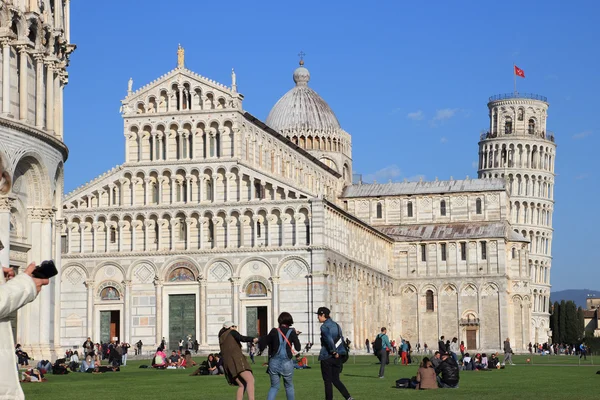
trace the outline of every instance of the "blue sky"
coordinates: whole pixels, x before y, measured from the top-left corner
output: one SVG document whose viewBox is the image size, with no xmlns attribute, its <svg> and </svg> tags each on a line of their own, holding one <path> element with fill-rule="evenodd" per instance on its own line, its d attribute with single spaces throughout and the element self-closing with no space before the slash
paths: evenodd
<svg viewBox="0 0 600 400">
<path fill-rule="evenodd" d="M 236 70 L 239 91 L 245 95 L 244 109 L 264 120 L 272 106 L 293 85 L 292 72 L 296 68 L 300 49 L 306 53 L 306 66 L 312 74 L 310 85 L 331 105 L 344 129 L 352 135 L 354 170 L 367 178 L 385 182 L 390 180 L 476 177 L 477 144 L 480 132 L 488 126 L 487 97 L 513 90 L 512 63 L 525 70 L 526 78 L 518 80 L 518 91 L 539 93 L 548 97 L 550 103 L 548 129 L 556 133 L 557 146 L 552 289 L 583 288 L 599 289 L 597 262 L 592 251 L 600 242 L 592 231 L 600 222 L 594 200 L 600 196 L 599 181 L 594 161 L 600 144 L 600 129 L 593 119 L 598 107 L 600 53 L 598 49 L 600 3 L 592 1 L 505 1 L 498 3 L 472 1 L 372 2 L 342 1 L 305 1 L 293 3 L 278 1 L 240 1 L 212 2 L 185 0 L 108 0 L 71 2 L 71 40 L 79 47 L 71 57 L 70 80 L 65 96 L 65 140 L 70 149 L 64 180 L 67 192 L 124 161 L 124 135 L 119 109 L 130 76 L 134 79 L 134 90 L 175 68 L 178 42 L 186 48 L 186 66 L 199 74 L 228 85 L 232 66 Z"/>
</svg>

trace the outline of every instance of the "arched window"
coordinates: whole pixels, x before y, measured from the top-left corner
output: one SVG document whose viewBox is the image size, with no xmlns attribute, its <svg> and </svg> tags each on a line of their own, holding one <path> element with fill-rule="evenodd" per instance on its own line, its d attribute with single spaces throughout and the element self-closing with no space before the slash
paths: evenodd
<svg viewBox="0 0 600 400">
<path fill-rule="evenodd" d="M 413 206 L 412 202 L 408 202 L 407 207 L 407 217 L 413 217 Z"/>
<path fill-rule="evenodd" d="M 154 230 L 155 238 L 154 243 L 158 243 L 159 233 L 159 227 L 157 222 L 155 222 L 154 225 Z"/>
<path fill-rule="evenodd" d="M 481 258 L 482 260 L 486 260 L 487 258 L 487 243 L 485 242 L 481 242 Z"/>
<path fill-rule="evenodd" d="M 152 193 L 153 203 L 158 204 L 159 202 L 159 194 L 158 187 L 157 183 L 153 183 L 152 186 Z"/>
<path fill-rule="evenodd" d="M 432 290 L 427 290 L 426 293 L 426 311 L 430 311 L 433 312 L 434 310 L 434 295 Z"/>
<path fill-rule="evenodd" d="M 206 198 L 208 201 L 212 201 L 213 200 L 212 195 L 212 182 L 209 180 L 207 180 L 206 183 Z"/>
<path fill-rule="evenodd" d="M 117 191 L 116 187 L 113 187 L 112 192 L 112 204 L 114 205 L 118 205 L 117 202 Z"/>
<path fill-rule="evenodd" d="M 257 237 L 261 237 L 261 230 L 262 232 L 261 222 L 259 221 L 257 221 L 257 226 L 256 224 L 257 230 Z"/>
<path fill-rule="evenodd" d="M 504 124 L 505 130 L 505 134 L 511 134 L 513 131 L 513 127 L 512 118 L 508 117 L 506 117 L 505 120 L 505 126 Z"/>
<path fill-rule="evenodd" d="M 115 227 L 111 227 L 110 230 L 110 243 L 116 243 L 117 231 Z"/>
<path fill-rule="evenodd" d="M 519 109 L 518 112 L 518 121 L 523 121 L 524 111 L 523 109 Z"/>
<path fill-rule="evenodd" d="M 476 201 L 476 214 L 482 214 L 482 202 L 481 198 L 477 198 Z"/>
<path fill-rule="evenodd" d="M 376 208 L 376 218 L 380 219 L 383 218 L 382 205 L 381 203 L 377 203 Z"/>
<path fill-rule="evenodd" d="M 179 240 L 181 241 L 185 241 L 186 239 L 186 224 L 184 220 L 180 220 L 179 225 Z"/>
<path fill-rule="evenodd" d="M 516 248 L 512 248 L 512 259 L 516 259 L 516 253 L 517 255 L 516 251 Z"/>
<path fill-rule="evenodd" d="M 533 119 L 529 119 L 528 124 L 528 133 L 530 134 L 534 134 L 535 132 L 535 120 L 532 118 Z"/>
<path fill-rule="evenodd" d="M 446 216 L 446 201 L 444 200 L 443 199 L 440 203 L 440 215 L 442 216 Z"/>
<path fill-rule="evenodd" d="M 214 240 L 214 224 L 211 218 L 209 218 L 208 225 L 208 240 L 209 242 L 213 242 Z"/>
</svg>

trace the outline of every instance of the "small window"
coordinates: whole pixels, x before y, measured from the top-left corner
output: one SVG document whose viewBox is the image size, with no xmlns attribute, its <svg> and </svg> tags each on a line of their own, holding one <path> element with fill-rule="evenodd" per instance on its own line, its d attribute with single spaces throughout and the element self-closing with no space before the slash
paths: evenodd
<svg viewBox="0 0 600 400">
<path fill-rule="evenodd" d="M 159 202 L 159 198 L 158 193 L 159 195 L 158 187 L 156 183 L 153 183 L 152 186 L 152 191 L 153 203 L 158 204 Z"/>
<path fill-rule="evenodd" d="M 112 197 L 113 195 L 112 204 L 114 205 L 118 205 L 117 202 L 117 190 L 115 186 L 112 190 Z"/>
<path fill-rule="evenodd" d="M 413 206 L 412 202 L 408 202 L 407 207 L 407 217 L 413 217 Z"/>
<path fill-rule="evenodd" d="M 115 227 L 111 227 L 110 230 L 110 243 L 116 243 L 116 229 Z"/>
<path fill-rule="evenodd" d="M 382 213 L 383 215 L 382 209 L 382 205 L 381 203 L 377 203 L 376 210 L 376 218 L 380 219 L 383 218 Z"/>
<path fill-rule="evenodd" d="M 421 259 L 424 263 L 426 260 L 426 245 L 422 244 L 421 247 Z"/>
<path fill-rule="evenodd" d="M 434 298 L 433 291 L 431 290 L 427 290 L 426 293 L 426 311 L 434 311 Z"/>
<path fill-rule="evenodd" d="M 212 195 L 212 185 L 211 181 L 207 181 L 206 184 L 206 198 L 208 201 L 212 201 L 213 200 Z"/>
<path fill-rule="evenodd" d="M 512 248 L 512 259 L 516 259 L 517 257 L 517 255 L 516 248 Z"/>
<path fill-rule="evenodd" d="M 261 184 L 259 183 L 261 182 L 255 182 L 254 187 L 255 185 L 255 198 L 258 199 L 262 199 L 264 198 L 263 193 L 263 189 Z"/>
<path fill-rule="evenodd" d="M 184 221 L 182 219 L 179 224 L 179 240 L 184 241 L 186 240 L 186 226 Z"/>
<path fill-rule="evenodd" d="M 518 114 L 518 121 L 523 121 L 524 117 L 523 118 L 524 114 L 524 110 L 523 109 L 519 109 Z"/>
<path fill-rule="evenodd" d="M 528 124 L 528 133 L 530 134 L 534 134 L 535 132 L 535 120 L 533 119 L 529 119 Z"/>
<path fill-rule="evenodd" d="M 460 245 L 461 260 L 464 261 L 468 260 L 467 259 L 467 251 L 466 242 L 461 242 Z"/>
<path fill-rule="evenodd" d="M 208 242 L 213 242 L 214 238 L 214 224 L 212 220 L 212 219 L 209 218 L 208 225 Z"/>
<path fill-rule="evenodd" d="M 306 245 L 310 245 L 311 244 L 310 235 L 311 235 L 310 226 L 308 223 L 306 226 Z"/>
<path fill-rule="evenodd" d="M 476 214 L 482 214 L 482 202 L 481 198 L 477 198 L 476 203 Z"/>
<path fill-rule="evenodd" d="M 446 261 L 447 256 L 446 255 L 446 245 L 447 244 L 443 243 L 441 245 L 441 259 L 442 261 Z"/>
<path fill-rule="evenodd" d="M 486 260 L 487 258 L 487 243 L 485 242 L 481 242 L 481 256 L 482 260 Z"/>
<path fill-rule="evenodd" d="M 257 237 L 261 237 L 261 233 L 262 229 L 261 224 L 258 220 L 257 223 Z"/>
<path fill-rule="evenodd" d="M 508 117 L 505 120 L 505 134 L 511 134 L 513 131 L 512 118 Z"/>
<path fill-rule="evenodd" d="M 444 200 L 443 199 L 440 203 L 440 215 L 442 216 L 446 216 L 446 201 Z"/>
<path fill-rule="evenodd" d="M 64 253 L 68 253 L 68 242 L 67 237 L 68 236 L 65 235 L 61 236 L 61 252 Z"/>
</svg>

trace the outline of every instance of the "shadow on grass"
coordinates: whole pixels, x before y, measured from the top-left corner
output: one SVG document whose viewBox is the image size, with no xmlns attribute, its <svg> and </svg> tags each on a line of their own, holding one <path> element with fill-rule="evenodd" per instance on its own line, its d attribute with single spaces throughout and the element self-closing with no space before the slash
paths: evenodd
<svg viewBox="0 0 600 400">
<path fill-rule="evenodd" d="M 380 379 L 379 377 L 371 375 L 361 375 L 347 374 L 343 374 L 343 376 L 348 377 L 356 377 L 363 378 L 376 379 Z"/>
</svg>

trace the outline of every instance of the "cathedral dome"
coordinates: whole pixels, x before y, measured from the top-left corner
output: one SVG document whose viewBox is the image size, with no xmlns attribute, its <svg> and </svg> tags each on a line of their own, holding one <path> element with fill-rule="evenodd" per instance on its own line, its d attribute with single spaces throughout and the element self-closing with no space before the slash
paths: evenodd
<svg viewBox="0 0 600 400">
<path fill-rule="evenodd" d="M 266 124 L 283 134 L 308 132 L 319 133 L 333 133 L 340 130 L 340 125 L 336 116 L 329 106 L 315 91 L 308 87 L 308 83 L 310 79 L 310 72 L 302 65 L 304 64 L 301 60 L 300 65 L 294 72 L 293 77 L 296 86 L 287 92 L 274 106 L 267 117 Z"/>
</svg>

